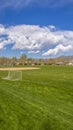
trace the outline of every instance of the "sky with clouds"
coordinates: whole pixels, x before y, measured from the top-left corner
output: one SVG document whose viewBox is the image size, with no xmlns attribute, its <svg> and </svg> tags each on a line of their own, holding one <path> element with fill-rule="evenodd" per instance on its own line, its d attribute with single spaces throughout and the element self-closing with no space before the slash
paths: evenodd
<svg viewBox="0 0 73 130">
<path fill-rule="evenodd" d="M 73 7 L 73 0 L 24 0 L 0 0 L 0 56 L 6 56 L 10 57 L 15 56 L 19 57 L 21 54 L 25 53 L 28 57 L 41 58 L 47 58 L 60 56 L 65 55 L 73 55 Z"/>
</svg>

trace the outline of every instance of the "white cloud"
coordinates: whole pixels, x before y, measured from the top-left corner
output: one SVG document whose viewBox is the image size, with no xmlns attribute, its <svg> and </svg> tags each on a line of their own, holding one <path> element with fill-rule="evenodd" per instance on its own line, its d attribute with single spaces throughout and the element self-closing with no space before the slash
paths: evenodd
<svg viewBox="0 0 73 130">
<path fill-rule="evenodd" d="M 1 23 L 0 25 L 0 35 L 4 34 L 5 30 L 5 28 Z"/>
<path fill-rule="evenodd" d="M 6 45 L 13 44 L 13 47 L 10 49 L 16 49 L 14 50 L 18 49 L 23 51 L 26 50 L 29 52 L 27 53 L 39 54 L 39 53 L 44 51 L 43 56 L 56 55 L 60 54 L 65 53 L 65 54 L 73 51 L 73 31 L 61 30 L 57 30 L 55 26 L 51 25 L 50 26 L 42 27 L 34 25 L 19 25 L 15 26 L 5 27 L 2 25 L 0 25 L 0 49 L 3 49 L 8 46 Z"/>
<path fill-rule="evenodd" d="M 73 50 L 73 46 L 72 45 L 64 46 L 60 44 L 61 45 L 56 46 L 54 49 L 50 49 L 46 52 L 43 54 L 43 56 L 56 55 L 60 53 L 67 52 Z"/>
<path fill-rule="evenodd" d="M 28 54 L 37 54 L 41 52 L 38 50 L 36 51 L 28 51 Z"/>
<path fill-rule="evenodd" d="M 0 50 L 5 49 L 6 45 L 10 44 L 12 42 L 11 39 L 5 40 L 5 39 L 2 41 L 0 41 Z"/>
</svg>

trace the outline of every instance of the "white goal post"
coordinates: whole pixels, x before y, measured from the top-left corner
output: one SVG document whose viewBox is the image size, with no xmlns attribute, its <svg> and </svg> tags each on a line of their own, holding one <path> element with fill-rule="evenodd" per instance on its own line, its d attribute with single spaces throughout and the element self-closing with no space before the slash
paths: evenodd
<svg viewBox="0 0 73 130">
<path fill-rule="evenodd" d="M 7 77 L 3 78 L 3 79 L 15 81 L 16 80 L 22 80 L 22 71 L 14 70 L 9 70 L 8 75 Z"/>
</svg>

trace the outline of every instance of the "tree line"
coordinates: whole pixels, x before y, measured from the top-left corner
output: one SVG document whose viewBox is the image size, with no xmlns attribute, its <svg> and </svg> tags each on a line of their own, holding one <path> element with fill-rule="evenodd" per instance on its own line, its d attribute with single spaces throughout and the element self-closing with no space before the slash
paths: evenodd
<svg viewBox="0 0 73 130">
<path fill-rule="evenodd" d="M 69 63 L 71 61 L 73 61 L 73 57 L 60 57 L 56 58 L 44 59 L 40 58 L 42 59 L 26 58 L 28 57 L 24 54 L 23 53 L 20 57 L 20 58 L 15 57 L 15 56 L 11 58 L 5 57 L 0 57 L 0 66 L 17 66 L 22 65 L 20 66 L 29 65 L 33 65 L 31 66 L 36 65 L 65 65 Z"/>
</svg>

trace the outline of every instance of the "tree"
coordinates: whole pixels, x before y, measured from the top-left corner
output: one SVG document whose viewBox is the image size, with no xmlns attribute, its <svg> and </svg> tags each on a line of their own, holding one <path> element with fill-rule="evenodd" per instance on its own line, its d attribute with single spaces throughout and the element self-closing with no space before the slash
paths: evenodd
<svg viewBox="0 0 73 130">
<path fill-rule="evenodd" d="M 17 63 L 17 58 L 16 57 L 12 57 L 11 61 L 11 65 L 16 65 Z"/>
<path fill-rule="evenodd" d="M 21 65 L 25 65 L 26 64 L 27 58 L 26 54 L 22 54 L 19 60 L 19 62 Z"/>
</svg>

